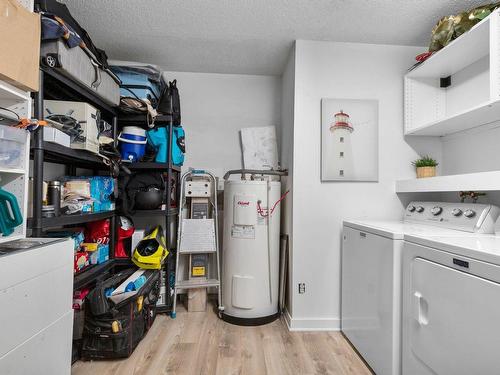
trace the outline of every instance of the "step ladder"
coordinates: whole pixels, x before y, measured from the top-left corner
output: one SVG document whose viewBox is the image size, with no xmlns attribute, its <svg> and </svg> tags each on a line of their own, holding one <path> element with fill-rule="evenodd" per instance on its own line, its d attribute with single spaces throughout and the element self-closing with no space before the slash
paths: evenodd
<svg viewBox="0 0 500 375">
<path fill-rule="evenodd" d="M 222 312 L 221 301 L 220 266 L 218 232 L 217 187 L 216 177 L 211 173 L 203 170 L 192 169 L 182 175 L 181 184 L 176 257 L 175 284 L 171 317 L 175 319 L 178 290 L 184 290 L 216 287 L 218 292 L 218 304 L 219 316 Z M 180 262 L 184 258 L 188 267 L 188 279 L 184 278 L 180 271 Z M 215 271 L 210 272 L 209 265 L 215 255 Z M 198 262 L 203 263 L 203 258 L 205 266 L 197 266 Z"/>
</svg>

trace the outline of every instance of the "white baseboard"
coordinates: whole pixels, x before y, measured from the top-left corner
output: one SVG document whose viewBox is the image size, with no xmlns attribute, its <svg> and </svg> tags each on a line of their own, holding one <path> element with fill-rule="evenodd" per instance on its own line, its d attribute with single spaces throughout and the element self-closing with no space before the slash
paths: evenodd
<svg viewBox="0 0 500 375">
<path fill-rule="evenodd" d="M 292 318 L 289 312 L 286 308 L 283 314 L 285 322 L 287 326 L 290 331 L 340 331 L 340 319 L 336 318 Z"/>
</svg>

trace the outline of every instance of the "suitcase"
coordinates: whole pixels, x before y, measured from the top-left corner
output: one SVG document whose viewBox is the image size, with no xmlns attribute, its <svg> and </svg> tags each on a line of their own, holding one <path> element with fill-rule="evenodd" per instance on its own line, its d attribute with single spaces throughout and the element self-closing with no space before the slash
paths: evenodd
<svg viewBox="0 0 500 375">
<path fill-rule="evenodd" d="M 73 29 L 76 34 L 81 38 L 89 50 L 94 56 L 101 66 L 108 68 L 107 56 L 105 51 L 96 47 L 87 31 L 83 28 L 81 26 L 76 19 L 74 19 L 69 10 L 68 7 L 57 0 L 34 0 L 34 8 L 36 12 L 45 12 L 56 16 L 62 19 L 66 25 Z"/>
<path fill-rule="evenodd" d="M 121 80 L 120 89 L 120 95 L 123 97 L 130 97 L 138 99 L 145 99 L 149 100 L 152 106 L 156 108 L 160 99 L 163 83 L 160 72 L 155 67 L 146 65 L 140 66 L 123 66 L 111 66 L 110 68 L 115 75 Z"/>
<path fill-rule="evenodd" d="M 156 317 L 156 304 L 160 291 L 160 272 L 156 270 L 147 270 L 144 274 L 147 279 L 143 286 L 139 289 L 135 295 L 114 305 L 105 295 L 105 290 L 110 287 L 116 287 L 129 277 L 136 269 L 128 269 L 112 276 L 97 286 L 86 298 L 85 320 L 81 355 L 83 359 L 91 360 L 102 359 L 125 358 L 129 357 L 152 325 Z"/>
<path fill-rule="evenodd" d="M 54 69 L 58 69 L 61 73 L 92 90 L 104 101 L 113 106 L 119 106 L 120 98 L 119 82 L 107 71 L 102 69 L 102 67 L 90 58 L 88 54 L 80 47 L 68 48 L 63 40 L 53 40 L 51 41 L 44 41 L 41 45 L 41 54 L 42 64 Z"/>
</svg>

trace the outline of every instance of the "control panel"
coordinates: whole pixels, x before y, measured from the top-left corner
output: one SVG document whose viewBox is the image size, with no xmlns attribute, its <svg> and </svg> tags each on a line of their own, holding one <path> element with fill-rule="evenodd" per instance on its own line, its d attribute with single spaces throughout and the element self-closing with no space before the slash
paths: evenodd
<svg viewBox="0 0 500 375">
<path fill-rule="evenodd" d="M 451 229 L 480 233 L 495 233 L 494 226 L 500 214 L 500 210 L 497 206 L 485 204 L 469 203 L 428 202 L 422 202 L 411 202 L 407 207 L 405 211 L 404 221 L 409 222 L 426 223 L 430 225 L 439 226 Z"/>
</svg>

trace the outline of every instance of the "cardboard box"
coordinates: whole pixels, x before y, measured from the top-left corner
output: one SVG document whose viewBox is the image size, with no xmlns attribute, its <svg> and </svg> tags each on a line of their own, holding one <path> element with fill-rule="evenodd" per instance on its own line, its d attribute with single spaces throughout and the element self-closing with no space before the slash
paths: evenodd
<svg viewBox="0 0 500 375">
<path fill-rule="evenodd" d="M 56 128 L 45 126 L 44 128 L 43 126 L 43 131 L 44 141 L 52 142 L 66 147 L 70 147 L 70 136 Z"/>
<path fill-rule="evenodd" d="M 33 13 L 26 9 L 16 0 L 0 0 L 0 49 L 2 57 L 0 60 L 0 79 L 5 81 L 25 91 L 38 91 L 39 87 L 39 71 L 40 49 L 41 27 L 39 14 Z"/>
<path fill-rule="evenodd" d="M 187 307 L 188 312 L 205 312 L 207 308 L 207 288 L 197 288 L 188 290 Z"/>
</svg>

